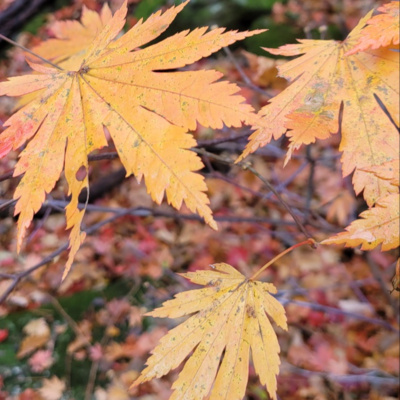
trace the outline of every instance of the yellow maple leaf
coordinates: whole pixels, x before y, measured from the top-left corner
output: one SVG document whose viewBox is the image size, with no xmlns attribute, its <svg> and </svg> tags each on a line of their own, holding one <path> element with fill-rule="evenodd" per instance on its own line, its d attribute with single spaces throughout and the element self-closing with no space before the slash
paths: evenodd
<svg viewBox="0 0 400 400">
<path fill-rule="evenodd" d="M 347 56 L 368 49 L 375 49 L 392 45 L 399 45 L 400 23 L 400 5 L 399 1 L 393 1 L 383 5 L 377 9 L 381 14 L 376 15 L 367 21 L 367 26 L 362 30 L 362 34 L 359 38 L 357 42 L 351 50 L 347 52 Z"/>
<path fill-rule="evenodd" d="M 389 181 L 392 185 L 396 186 L 400 186 L 400 159 L 393 159 L 380 165 L 369 168 L 363 169 L 367 172 L 372 173 L 379 177 L 380 179 L 384 179 Z"/>
<path fill-rule="evenodd" d="M 102 8 L 100 14 L 83 6 L 80 22 L 75 20 L 57 21 L 51 24 L 49 28 L 55 38 L 47 40 L 32 48 L 32 52 L 40 56 L 57 64 L 64 69 L 68 70 L 70 65 L 72 66 L 80 60 L 82 61 L 88 48 L 93 41 L 112 17 L 111 10 L 106 2 Z M 22 107 L 41 94 L 41 91 L 36 91 L 25 95 L 18 99 L 15 109 Z M 28 52 L 26 57 L 30 58 L 31 56 Z"/>
<path fill-rule="evenodd" d="M 189 149 L 197 144 L 187 130 L 196 128 L 197 122 L 209 127 L 238 126 L 254 118 L 252 106 L 243 103 L 244 98 L 236 94 L 239 89 L 236 85 L 220 81 L 222 74 L 216 71 L 169 71 L 197 61 L 223 47 L 262 31 L 243 32 L 229 31 L 220 28 L 209 32 L 204 28 L 181 32 L 158 43 L 141 50 L 136 49 L 164 32 L 186 3 L 171 8 L 164 13 L 156 12 L 144 22 L 140 21 L 126 34 L 114 41 L 124 25 L 127 7 L 126 2 L 97 36 L 83 55 L 67 59 L 68 69 L 50 67 L 30 62 L 35 74 L 12 78 L 0 84 L 0 95 L 19 96 L 35 92 L 40 93 L 4 123 L 7 128 L 0 137 L 0 158 L 30 140 L 20 157 L 13 176 L 24 174 L 14 195 L 16 202 L 15 214 L 19 214 L 17 247 L 19 251 L 27 229 L 35 213 L 40 209 L 46 194 L 52 190 L 64 168 L 71 198 L 66 210 L 67 228 L 70 228 L 70 250 L 64 277 L 69 270 L 75 254 L 86 235 L 80 230 L 84 209 L 78 209 L 78 199 L 81 192 L 88 189 L 88 153 L 107 145 L 103 129 L 108 130 L 128 175 L 134 174 L 139 181 L 144 177 L 148 192 L 157 203 L 161 202 L 165 192 L 168 203 L 179 209 L 184 202 L 191 211 L 196 212 L 213 228 L 217 228 L 209 206 L 204 178 L 195 172 L 203 167 L 201 159 Z"/>
<path fill-rule="evenodd" d="M 305 144 L 313 143 L 317 139 L 324 139 L 339 131 L 339 117 L 341 105 L 343 102 L 343 116 L 341 126 L 342 139 L 340 146 L 344 177 L 354 171 L 353 184 L 357 194 L 362 191 L 367 202 L 371 206 L 379 199 L 394 191 L 393 186 L 387 181 L 364 171 L 365 168 L 376 166 L 398 157 L 399 139 L 398 131 L 399 89 L 399 54 L 385 47 L 348 56 L 345 55 L 355 44 L 363 34 L 363 28 L 371 15 L 371 11 L 354 29 L 343 42 L 328 40 L 299 40 L 299 44 L 286 45 L 278 49 L 265 49 L 274 54 L 289 56 L 303 55 L 279 67 L 279 75 L 293 82 L 288 88 L 274 98 L 260 112 L 263 122 L 251 136 L 248 144 L 240 159 L 255 151 L 259 147 L 265 145 L 273 138 L 277 139 L 285 133 L 291 141 L 286 162 L 294 150 Z M 393 121 L 386 114 L 379 102 L 384 104 Z"/>
<path fill-rule="evenodd" d="M 398 247 L 400 244 L 399 240 L 400 234 L 399 232 L 400 228 L 400 198 L 399 194 L 391 194 L 375 203 L 375 207 L 365 211 L 360 214 L 361 219 L 354 221 L 351 225 L 346 228 L 346 232 L 339 233 L 339 234 L 320 243 L 323 244 L 344 244 L 348 247 L 356 247 L 361 245 L 361 250 L 370 250 L 382 243 L 382 251 L 386 251 Z"/>
<path fill-rule="evenodd" d="M 273 284 L 248 279 L 230 265 L 222 263 L 213 265 L 214 270 L 207 270 L 181 274 L 194 283 L 208 287 L 176 294 L 175 299 L 166 301 L 162 307 L 149 313 L 152 317 L 165 317 L 176 318 L 192 314 L 192 316 L 161 339 L 160 343 L 154 350 L 139 378 L 134 382 L 133 387 L 153 378 L 162 376 L 178 366 L 187 356 L 193 352 L 173 386 L 174 390 L 171 400 L 186 399 L 202 399 L 206 397 L 213 400 L 229 399 L 234 400 L 243 398 L 247 384 L 249 356 L 251 348 L 253 362 L 262 384 L 266 386 L 271 398 L 276 399 L 277 382 L 276 377 L 279 371 L 279 344 L 267 314 L 274 320 L 277 325 L 286 330 L 287 326 L 284 308 L 270 293 L 277 293 Z"/>
<path fill-rule="evenodd" d="M 400 246 L 400 198 L 399 193 L 400 159 L 395 159 L 371 169 L 367 171 L 389 182 L 397 193 L 390 194 L 383 198 L 379 199 L 374 207 L 360 214 L 361 219 L 354 221 L 351 225 L 346 228 L 346 232 L 343 232 L 322 242 L 322 244 L 344 244 L 348 247 L 356 247 L 361 244 L 361 250 L 370 250 L 382 243 L 382 251 L 386 251 Z"/>
<path fill-rule="evenodd" d="M 112 14 L 107 2 L 102 7 L 100 14 L 83 6 L 80 22 L 75 20 L 57 21 L 51 24 L 49 28 L 55 37 L 51 39 L 47 40 L 32 48 L 33 52 L 58 64 L 75 55 L 79 54 L 82 56 L 86 51 L 88 47 L 105 26 L 112 19 Z"/>
</svg>

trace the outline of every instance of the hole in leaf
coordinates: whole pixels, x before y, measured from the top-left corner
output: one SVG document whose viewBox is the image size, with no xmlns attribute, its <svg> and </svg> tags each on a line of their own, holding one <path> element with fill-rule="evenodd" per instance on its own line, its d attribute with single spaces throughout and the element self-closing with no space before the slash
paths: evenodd
<svg viewBox="0 0 400 400">
<path fill-rule="evenodd" d="M 88 200 L 88 189 L 89 188 L 86 187 L 82 188 L 79 194 L 78 198 L 78 202 L 81 203 L 86 203 Z"/>
<path fill-rule="evenodd" d="M 87 174 L 87 170 L 86 166 L 81 166 L 76 173 L 76 179 L 81 182 L 82 181 L 86 178 Z"/>
</svg>

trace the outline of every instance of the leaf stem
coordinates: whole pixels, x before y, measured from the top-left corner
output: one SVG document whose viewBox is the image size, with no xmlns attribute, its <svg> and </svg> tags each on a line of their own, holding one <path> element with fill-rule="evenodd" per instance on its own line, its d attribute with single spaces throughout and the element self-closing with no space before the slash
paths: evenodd
<svg viewBox="0 0 400 400">
<path fill-rule="evenodd" d="M 308 244 L 315 248 L 316 248 L 316 242 L 314 239 L 310 238 L 305 241 L 296 244 L 290 247 L 275 257 L 258 270 L 253 276 L 248 279 L 250 280 L 254 280 L 267 268 L 283 256 L 295 249 L 295 248 Z"/>
<path fill-rule="evenodd" d="M 18 47 L 32 55 L 38 58 L 44 62 L 62 71 L 65 71 L 61 67 L 57 65 L 43 57 L 35 53 L 29 49 L 22 45 L 8 38 L 0 33 L 0 39 L 2 39 L 11 44 Z"/>
</svg>

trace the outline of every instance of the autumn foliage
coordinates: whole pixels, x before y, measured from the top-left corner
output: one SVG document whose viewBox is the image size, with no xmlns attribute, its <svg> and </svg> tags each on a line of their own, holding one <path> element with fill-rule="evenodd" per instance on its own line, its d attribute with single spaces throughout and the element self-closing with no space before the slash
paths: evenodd
<svg viewBox="0 0 400 400">
<path fill-rule="evenodd" d="M 273 97 L 259 110 L 255 110 L 239 92 L 239 86 L 222 79 L 223 74 L 215 70 L 194 70 L 186 67 L 236 42 L 264 32 L 260 30 L 242 32 L 203 28 L 181 32 L 145 47 L 166 30 L 187 2 L 141 20 L 122 36 L 128 6 L 126 2 L 113 14 L 105 4 L 99 14 L 84 7 L 80 23 L 76 21 L 59 22 L 53 27 L 56 37 L 40 44 L 31 50 L 42 58 L 26 55 L 33 73 L 9 78 L 0 84 L 0 95 L 18 97 L 18 109 L 5 123 L 0 138 L 0 158 L 23 147 L 12 175 L 22 177 L 14 193 L 15 213 L 18 217 L 17 252 L 21 251 L 30 224 L 63 173 L 68 186 L 69 202 L 65 209 L 66 227 L 69 231 L 69 252 L 63 277 L 67 276 L 86 235 L 82 227 L 90 191 L 88 156 L 112 142 L 128 176 L 133 174 L 139 183 L 143 179 L 150 197 L 159 205 L 164 199 L 178 211 L 183 205 L 200 216 L 209 227 L 217 229 L 204 178 L 199 172 L 205 165 L 194 150 L 198 142 L 191 133 L 198 125 L 212 129 L 250 127 L 254 130 L 236 163 L 246 170 L 250 154 L 285 136 L 290 143 L 284 163 L 288 165 L 301 147 L 339 135 L 343 178 L 351 174 L 355 194 L 362 194 L 368 208 L 342 232 L 335 234 L 327 233 L 323 245 L 333 244 L 368 250 L 381 246 L 383 252 L 399 246 L 400 209 L 399 184 L 399 3 L 394 1 L 368 13 L 343 41 L 306 39 L 274 49 L 263 49 L 274 55 L 296 57 L 278 66 L 278 74 L 290 83 L 286 89 Z M 245 396 L 250 358 L 261 383 L 265 386 L 271 398 L 276 399 L 280 347 L 269 317 L 281 328 L 287 329 L 285 309 L 272 294 L 277 293 L 274 285 L 257 280 L 258 274 L 247 276 L 226 263 L 217 263 L 210 269 L 184 273 L 183 277 L 203 288 L 180 293 L 146 315 L 154 317 L 188 318 L 165 335 L 155 349 L 134 386 L 164 375 L 187 360 L 173 387 L 172 399 L 241 399 Z M 292 246 L 290 250 L 303 244 L 317 245 L 309 236 L 305 242 Z M 22 345 L 20 352 L 21 358 L 30 352 Z M 48 331 L 37 340 L 48 341 Z M 82 195 L 86 196 L 85 205 L 80 204 Z"/>
</svg>

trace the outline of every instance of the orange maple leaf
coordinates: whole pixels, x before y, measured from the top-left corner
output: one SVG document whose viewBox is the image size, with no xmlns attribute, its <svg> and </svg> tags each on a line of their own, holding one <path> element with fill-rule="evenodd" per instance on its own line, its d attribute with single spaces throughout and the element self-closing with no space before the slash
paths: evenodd
<svg viewBox="0 0 400 400">
<path fill-rule="evenodd" d="M 346 53 L 347 56 L 362 51 L 369 49 L 375 49 L 392 45 L 399 45 L 400 21 L 400 5 L 399 1 L 393 1 L 383 5 L 377 9 L 381 14 L 376 15 L 367 21 L 367 26 L 362 30 L 362 34 L 353 48 Z"/>
<path fill-rule="evenodd" d="M 254 119 L 252 106 L 243 103 L 244 98 L 236 94 L 239 89 L 236 85 L 220 81 L 222 74 L 215 71 L 169 71 L 194 62 L 224 47 L 261 31 L 245 32 L 227 31 L 221 28 L 208 32 L 206 28 L 184 31 L 142 50 L 135 50 L 160 35 L 188 2 L 171 8 L 163 14 L 157 12 L 144 22 L 140 21 L 126 34 L 114 41 L 124 25 L 127 10 L 126 1 L 83 54 L 67 60 L 68 69 L 58 69 L 30 62 L 36 74 L 12 78 L 0 84 L 0 95 L 19 96 L 34 92 L 40 93 L 33 100 L 8 119 L 3 126 L 8 127 L 0 137 L 0 158 L 30 140 L 21 154 L 13 176 L 24 174 L 14 195 L 16 202 L 15 214 L 19 214 L 17 248 L 19 252 L 27 229 L 34 215 L 44 202 L 46 193 L 51 191 L 64 168 L 71 198 L 66 208 L 67 228 L 70 228 L 70 250 L 64 278 L 86 234 L 79 230 L 85 209 L 78 209 L 78 195 L 88 187 L 88 153 L 107 145 L 103 129 L 108 130 L 128 175 L 134 174 L 139 181 L 144 177 L 148 192 L 157 203 L 161 203 L 165 191 L 168 202 L 177 209 L 184 203 L 194 212 L 198 212 L 213 229 L 217 227 L 209 207 L 204 178 L 193 172 L 202 168 L 203 164 L 198 156 L 189 149 L 197 144 L 187 130 L 195 128 L 197 123 L 214 128 L 222 128 L 223 124 L 230 126 L 239 126 Z"/>
<path fill-rule="evenodd" d="M 303 144 L 313 143 L 317 139 L 324 139 L 339 131 L 339 117 L 341 104 L 343 103 L 342 138 L 340 149 L 343 153 L 342 160 L 344 177 L 354 171 L 353 184 L 357 194 L 363 191 L 366 201 L 370 205 L 395 190 L 389 182 L 365 171 L 365 168 L 376 166 L 398 157 L 399 139 L 398 131 L 399 87 L 399 58 L 397 53 L 387 48 L 381 48 L 348 56 L 344 55 L 355 45 L 363 33 L 362 29 L 371 15 L 371 11 L 354 29 L 344 42 L 329 40 L 299 40 L 299 44 L 286 45 L 276 50 L 265 49 L 272 53 L 288 56 L 303 55 L 279 67 L 279 74 L 293 82 L 287 89 L 272 99 L 270 103 L 261 110 L 262 124 L 256 126 L 257 130 L 251 135 L 249 143 L 239 160 L 266 144 L 273 138 L 277 139 L 286 133 L 291 143 L 286 161 L 290 158 L 292 152 Z M 390 119 L 379 103 L 381 102 L 392 117 Z"/>
<path fill-rule="evenodd" d="M 213 266 L 214 270 L 205 270 L 182 274 L 192 282 L 207 287 L 177 294 L 173 300 L 166 301 L 162 307 L 147 314 L 156 317 L 175 318 L 195 314 L 164 336 L 147 361 L 147 366 L 133 385 L 134 386 L 151 379 L 162 376 L 178 366 L 187 356 L 193 352 L 173 386 L 175 390 L 170 400 L 199 399 L 207 398 L 211 400 L 228 399 L 240 399 L 244 397 L 247 382 L 249 355 L 251 348 L 254 365 L 262 384 L 266 386 L 271 398 L 276 399 L 276 391 L 277 387 L 276 376 L 279 371 L 279 344 L 267 314 L 283 329 L 287 329 L 284 307 L 269 293 L 277 293 L 273 284 L 248 279 L 230 265 L 221 263 Z"/>
</svg>

